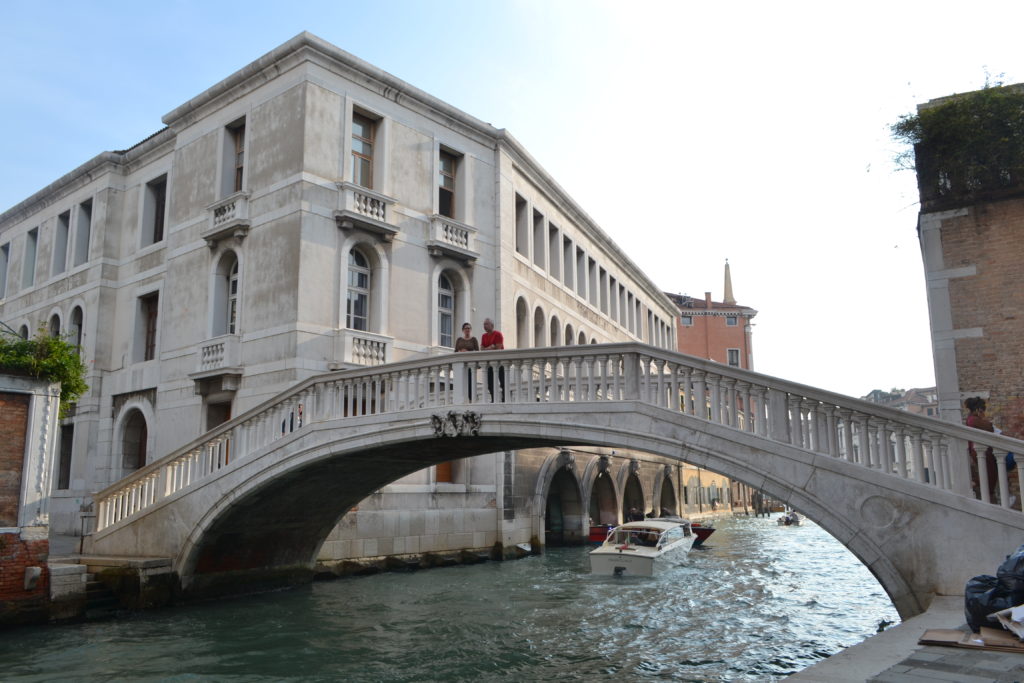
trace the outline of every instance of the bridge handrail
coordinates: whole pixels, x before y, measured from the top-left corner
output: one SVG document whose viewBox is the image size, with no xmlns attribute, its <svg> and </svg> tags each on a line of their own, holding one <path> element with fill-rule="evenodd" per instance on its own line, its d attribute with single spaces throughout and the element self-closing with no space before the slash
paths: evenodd
<svg viewBox="0 0 1024 683">
<path fill-rule="evenodd" d="M 162 499 L 190 486 L 287 434 L 316 421 L 426 407 L 451 408 L 483 403 L 513 403 L 635 400 L 684 413 L 698 419 L 723 424 L 770 439 L 966 494 L 971 492 L 971 476 L 966 456 L 968 440 L 978 444 L 977 495 L 987 502 L 994 497 L 997 484 L 1000 505 L 1009 507 L 1009 483 L 1004 458 L 996 457 L 997 481 L 989 482 L 983 447 L 990 447 L 999 454 L 1024 451 L 1022 441 L 894 409 L 790 381 L 636 343 L 621 343 L 460 353 L 326 373 L 302 381 L 95 494 L 98 530 L 133 516 Z M 483 375 L 498 385 L 492 395 L 482 383 Z M 1024 467 L 1018 469 L 1018 481 L 1024 485 Z"/>
</svg>

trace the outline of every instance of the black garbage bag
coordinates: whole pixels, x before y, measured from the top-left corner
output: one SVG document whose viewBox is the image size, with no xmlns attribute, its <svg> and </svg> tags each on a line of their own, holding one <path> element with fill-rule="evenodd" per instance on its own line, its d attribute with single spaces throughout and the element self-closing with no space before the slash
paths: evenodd
<svg viewBox="0 0 1024 683">
<path fill-rule="evenodd" d="M 1013 594 L 1004 588 L 997 577 L 988 575 L 975 576 L 965 585 L 965 618 L 972 631 L 977 633 L 982 626 L 992 627 L 996 623 L 989 620 L 988 615 L 1016 605 Z"/>
<path fill-rule="evenodd" d="M 1006 559 L 999 567 L 996 575 L 1000 582 L 1000 586 L 1011 593 L 1015 599 L 1015 604 L 1024 603 L 1024 544 L 1010 555 Z"/>
</svg>

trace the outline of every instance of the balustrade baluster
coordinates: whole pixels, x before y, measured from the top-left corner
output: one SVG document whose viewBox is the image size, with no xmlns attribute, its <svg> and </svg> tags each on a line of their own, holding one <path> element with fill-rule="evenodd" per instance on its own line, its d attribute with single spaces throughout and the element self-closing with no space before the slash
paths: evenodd
<svg viewBox="0 0 1024 683">
<path fill-rule="evenodd" d="M 767 438 L 768 434 L 768 414 L 766 396 L 767 389 L 763 386 L 759 385 L 754 385 L 751 389 L 754 408 L 754 432 L 760 436 Z"/>
<path fill-rule="evenodd" d="M 706 372 L 699 370 L 694 370 L 692 374 L 693 382 L 693 415 L 703 420 L 710 420 L 710 413 L 707 404 L 707 398 L 706 394 L 707 384 L 705 380 Z"/>
<path fill-rule="evenodd" d="M 788 409 L 787 416 L 789 422 L 790 444 L 803 447 L 804 442 L 804 430 L 802 409 L 800 397 L 793 395 L 789 395 L 787 402 Z"/>
</svg>

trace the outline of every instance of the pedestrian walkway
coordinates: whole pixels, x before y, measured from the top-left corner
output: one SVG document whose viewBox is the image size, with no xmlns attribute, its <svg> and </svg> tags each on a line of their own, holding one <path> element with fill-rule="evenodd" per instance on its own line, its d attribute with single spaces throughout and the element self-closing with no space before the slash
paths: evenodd
<svg viewBox="0 0 1024 683">
<path fill-rule="evenodd" d="M 785 680 L 821 683 L 921 683 L 928 681 L 979 683 L 1024 681 L 1024 654 L 1008 653 L 936 646 L 921 646 L 916 643 L 927 629 L 966 628 L 962 596 L 936 597 L 927 611 L 791 676 Z"/>
</svg>

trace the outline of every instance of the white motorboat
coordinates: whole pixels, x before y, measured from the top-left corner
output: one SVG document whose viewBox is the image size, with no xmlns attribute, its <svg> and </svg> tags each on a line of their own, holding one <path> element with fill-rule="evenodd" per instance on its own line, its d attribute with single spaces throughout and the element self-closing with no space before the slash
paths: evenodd
<svg viewBox="0 0 1024 683">
<path fill-rule="evenodd" d="M 599 575 L 630 576 L 653 576 L 659 566 L 673 559 L 685 557 L 697 538 L 690 523 L 686 520 L 672 521 L 657 519 L 649 519 L 624 524 L 610 531 L 602 544 L 590 553 L 591 573 Z"/>
</svg>

